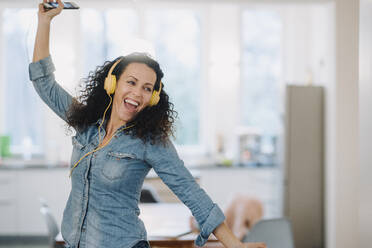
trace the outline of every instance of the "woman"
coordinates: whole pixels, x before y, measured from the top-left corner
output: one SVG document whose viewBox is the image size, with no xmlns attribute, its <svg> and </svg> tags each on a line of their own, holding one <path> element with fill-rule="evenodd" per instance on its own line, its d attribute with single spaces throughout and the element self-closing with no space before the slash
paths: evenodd
<svg viewBox="0 0 372 248">
<path fill-rule="evenodd" d="M 174 114 L 161 82 L 163 74 L 157 62 L 145 55 L 136 53 L 106 63 L 88 76 L 80 101 L 74 99 L 56 83 L 53 72 L 54 68 L 49 51 L 49 36 L 51 20 L 63 10 L 63 3 L 58 0 L 59 8 L 47 11 L 43 9 L 43 4 L 39 5 L 37 34 L 36 35 L 33 60 L 29 67 L 30 77 L 36 90 L 45 103 L 58 115 L 77 131 L 73 139 L 73 151 L 71 161 L 71 178 L 72 188 L 64 211 L 61 231 L 67 247 L 74 248 L 97 247 L 101 248 L 134 247 L 149 247 L 143 222 L 138 218 L 139 213 L 138 204 L 141 188 L 146 175 L 152 167 L 161 178 L 190 209 L 201 227 L 201 232 L 195 241 L 197 245 L 202 246 L 212 232 L 226 247 L 266 247 L 259 243 L 243 244 L 233 235 L 224 222 L 224 215 L 220 209 L 197 184 L 180 159 L 168 138 L 171 134 Z"/>
</svg>

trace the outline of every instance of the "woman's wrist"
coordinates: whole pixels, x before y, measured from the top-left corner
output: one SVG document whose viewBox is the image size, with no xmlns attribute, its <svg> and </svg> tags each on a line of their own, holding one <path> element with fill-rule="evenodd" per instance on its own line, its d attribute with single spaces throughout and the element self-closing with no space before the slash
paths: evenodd
<svg viewBox="0 0 372 248">
<path fill-rule="evenodd" d="M 213 233 L 221 243 L 223 243 L 224 246 L 230 248 L 241 248 L 243 247 L 243 243 L 234 235 L 224 222 L 223 221 L 213 232 Z"/>
<path fill-rule="evenodd" d="M 38 20 L 38 26 L 46 27 L 50 27 L 51 22 L 52 18 L 45 16 L 43 17 L 39 17 Z"/>
</svg>

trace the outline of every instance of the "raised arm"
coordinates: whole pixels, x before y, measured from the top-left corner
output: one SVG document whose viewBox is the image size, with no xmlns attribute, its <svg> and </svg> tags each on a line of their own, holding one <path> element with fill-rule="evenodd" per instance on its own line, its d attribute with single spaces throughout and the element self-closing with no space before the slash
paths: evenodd
<svg viewBox="0 0 372 248">
<path fill-rule="evenodd" d="M 57 0 L 58 4 L 59 4 L 58 8 L 46 11 L 43 6 L 43 3 L 39 4 L 38 19 L 38 24 L 37 31 L 34 48 L 33 58 L 32 62 L 36 62 L 49 56 L 50 54 L 49 48 L 50 28 L 51 21 L 56 15 L 60 14 L 63 8 L 63 4 L 61 0 Z M 48 0 L 42 0 L 45 4 Z"/>
<path fill-rule="evenodd" d="M 72 96 L 58 84 L 55 80 L 54 74 L 55 68 L 50 55 L 49 46 L 49 42 L 50 28 L 52 19 L 62 11 L 63 7 L 63 3 L 59 0 L 57 0 L 59 6 L 58 8 L 46 11 L 43 6 L 43 4 L 39 4 L 38 19 L 38 24 L 36 36 L 32 63 L 29 66 L 29 75 L 35 89 L 41 98 L 57 115 L 65 121 L 67 121 L 66 112 L 69 108 L 73 100 Z"/>
</svg>

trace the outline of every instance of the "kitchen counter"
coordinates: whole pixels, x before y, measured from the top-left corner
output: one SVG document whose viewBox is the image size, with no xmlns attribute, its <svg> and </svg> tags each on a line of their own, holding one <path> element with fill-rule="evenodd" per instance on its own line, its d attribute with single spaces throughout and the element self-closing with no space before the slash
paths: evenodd
<svg viewBox="0 0 372 248">
<path fill-rule="evenodd" d="M 9 170 L 30 169 L 63 169 L 68 168 L 68 163 L 66 162 L 56 162 L 50 161 L 43 159 L 33 159 L 29 160 L 15 159 L 11 158 L 13 159 L 4 159 L 0 160 L 0 170 Z"/>
<path fill-rule="evenodd" d="M 0 170 L 17 170 L 28 169 L 26 170 L 33 169 L 66 169 L 69 167 L 69 163 L 66 161 L 57 162 L 53 161 L 49 161 L 44 159 L 35 159 L 27 160 L 17 159 L 11 158 L 13 159 L 0 159 Z M 278 168 L 278 164 L 271 164 L 256 166 L 245 166 L 235 165 L 227 166 L 213 163 L 209 164 L 204 164 L 198 165 L 194 163 L 186 168 L 192 171 L 207 170 L 240 170 L 273 169 Z"/>
<path fill-rule="evenodd" d="M 68 170 L 69 168 L 68 164 L 65 162 L 55 163 L 57 162 L 50 162 L 46 160 L 39 159 L 27 160 L 11 159 L 13 160 L 7 159 L 9 160 L 4 160 L 0 161 L 0 171 L 3 170 L 11 171 L 24 170 Z M 194 168 L 190 168 L 190 171 L 194 178 L 199 178 L 200 176 L 198 169 Z M 153 171 L 155 170 L 150 170 L 150 171 L 146 177 L 147 178 L 158 178 L 157 174 Z"/>
</svg>

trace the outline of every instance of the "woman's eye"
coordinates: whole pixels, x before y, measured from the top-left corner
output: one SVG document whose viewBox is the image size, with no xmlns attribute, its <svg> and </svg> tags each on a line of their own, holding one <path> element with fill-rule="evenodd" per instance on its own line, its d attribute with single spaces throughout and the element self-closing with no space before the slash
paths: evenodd
<svg viewBox="0 0 372 248">
<path fill-rule="evenodd" d="M 133 81 L 128 81 L 129 84 L 134 85 L 135 85 L 135 82 Z"/>
<path fill-rule="evenodd" d="M 148 87 L 145 87 L 145 90 L 149 92 L 152 92 L 152 89 Z"/>
</svg>

